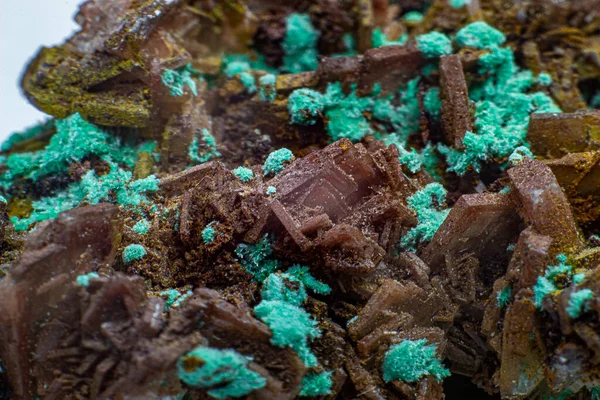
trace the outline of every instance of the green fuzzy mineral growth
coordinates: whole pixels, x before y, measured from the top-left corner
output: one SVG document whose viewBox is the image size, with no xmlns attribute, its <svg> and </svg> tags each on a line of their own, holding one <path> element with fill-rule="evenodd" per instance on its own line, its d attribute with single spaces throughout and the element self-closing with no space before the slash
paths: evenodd
<svg viewBox="0 0 600 400">
<path fill-rule="evenodd" d="M 252 67 L 249 61 L 233 60 L 235 61 L 227 62 L 225 67 L 223 71 L 226 76 L 230 78 L 237 76 L 240 80 L 242 84 L 246 87 L 248 93 L 256 93 L 256 83 L 255 79 L 253 75 L 248 72 L 251 71 Z"/>
<path fill-rule="evenodd" d="M 572 279 L 573 283 L 578 284 L 580 284 L 585 278 L 585 273 L 577 273 L 572 276 Z"/>
<path fill-rule="evenodd" d="M 396 40 L 389 40 L 386 35 L 379 27 L 378 27 L 373 30 L 372 35 L 372 48 L 376 48 L 384 46 L 399 45 L 403 45 L 407 42 L 409 37 L 406 33 L 402 35 Z"/>
<path fill-rule="evenodd" d="M 216 221 L 212 221 L 203 229 L 202 233 L 202 237 L 203 241 L 205 244 L 209 244 L 213 242 L 215 238 L 215 235 L 217 232 L 213 225 Z"/>
<path fill-rule="evenodd" d="M 430 116 L 435 120 L 439 120 L 441 115 L 441 105 L 442 105 L 440 97 L 440 89 L 436 87 L 428 90 L 425 95 L 423 101 L 425 109 Z"/>
<path fill-rule="evenodd" d="M 139 244 L 129 244 L 124 250 L 122 256 L 123 261 L 126 265 L 134 261 L 142 259 L 147 253 L 147 252 L 144 246 Z"/>
<path fill-rule="evenodd" d="M 582 289 L 571 293 L 566 310 L 571 317 L 575 319 L 580 317 L 584 307 L 584 303 L 594 297 L 593 292 L 589 289 Z"/>
<path fill-rule="evenodd" d="M 78 112 L 66 118 L 55 121 L 57 132 L 52 137 L 48 145 L 42 150 L 34 152 L 12 154 L 6 160 L 7 171 L 1 178 L 4 183 L 19 177 L 29 178 L 35 180 L 43 176 L 54 174 L 65 173 L 71 163 L 81 161 L 86 157 L 93 155 L 103 158 L 113 159 L 117 162 L 131 161 L 126 159 L 130 155 L 120 151 L 121 144 L 117 140 L 97 126 L 86 121 Z"/>
<path fill-rule="evenodd" d="M 276 193 L 277 191 L 276 187 L 272 186 L 268 186 L 266 190 L 266 194 L 268 195 L 272 195 Z"/>
<path fill-rule="evenodd" d="M 86 172 L 81 181 L 70 185 L 64 190 L 51 197 L 45 197 L 32 202 L 33 212 L 28 218 L 20 219 L 16 217 L 10 218 L 16 230 L 21 231 L 27 230 L 34 223 L 56 218 L 59 213 L 75 208 L 84 200 L 90 204 L 96 204 L 111 199 L 110 194 L 116 194 L 116 203 L 128 208 L 134 208 L 149 201 L 145 194 L 158 191 L 158 181 L 154 175 L 138 180 L 132 180 L 132 172 L 124 170 L 113 163 L 109 163 L 110 173 L 97 177 L 94 170 Z"/>
<path fill-rule="evenodd" d="M 556 397 L 544 397 L 541 399 L 546 400 L 568 400 L 574 393 L 570 390 L 567 389 L 558 394 Z"/>
<path fill-rule="evenodd" d="M 411 173 L 415 173 L 419 171 L 423 167 L 424 161 L 422 154 L 420 154 L 413 148 L 409 150 L 405 149 L 406 141 L 401 140 L 397 134 L 391 134 L 386 136 L 380 135 L 375 135 L 376 139 L 383 140 L 386 145 L 395 145 L 398 150 L 399 154 L 398 158 L 401 165 L 405 165 Z"/>
<path fill-rule="evenodd" d="M 273 74 L 266 74 L 259 79 L 260 88 L 259 93 L 260 100 L 272 102 L 275 100 L 277 94 L 276 89 L 276 76 Z"/>
<path fill-rule="evenodd" d="M 220 152 L 218 151 L 216 142 L 214 138 L 206 128 L 202 128 L 201 131 L 201 137 L 195 136 L 192 141 L 192 142 L 188 148 L 188 156 L 194 164 L 204 163 L 210 160 L 221 156 Z"/>
<path fill-rule="evenodd" d="M 165 302 L 165 306 L 164 311 L 168 311 L 172 307 L 179 307 L 183 301 L 189 297 L 193 294 L 190 290 L 182 294 L 176 289 L 169 289 L 159 293 L 160 296 L 166 296 L 167 298 Z"/>
<path fill-rule="evenodd" d="M 253 391 L 266 386 L 266 379 L 258 373 L 248 368 L 250 360 L 246 357 L 233 350 L 224 350 L 202 346 L 198 346 L 180 358 L 177 365 L 179 379 L 189 386 L 206 389 L 209 396 L 220 399 L 244 397 Z"/>
<path fill-rule="evenodd" d="M 471 3 L 471 0 L 449 0 L 449 5 L 454 8 L 461 8 Z"/>
<path fill-rule="evenodd" d="M 325 117 L 328 121 L 327 126 L 327 133 L 334 142 L 342 138 L 346 138 L 354 142 L 361 140 L 366 135 L 372 132 L 369 122 L 363 114 L 373 108 L 373 100 L 369 97 L 358 97 L 356 93 L 356 85 L 352 86 L 350 95 L 346 96 L 342 90 L 342 85 L 339 82 L 327 85 L 325 96 L 325 102 L 326 106 Z"/>
<path fill-rule="evenodd" d="M 469 89 L 469 97 L 475 104 L 475 115 L 474 132 L 467 131 L 463 141 L 464 150 L 462 152 L 439 143 L 438 149 L 446 158 L 449 172 L 455 172 L 459 175 L 464 175 L 470 168 L 479 173 L 482 163 L 491 160 L 504 161 L 520 146 L 528 147 L 526 137 L 531 112 L 556 113 L 561 111 L 547 94 L 540 92 L 529 93 L 529 89 L 537 82 L 532 72 L 527 70 L 521 72 L 516 65 L 513 52 L 509 47 L 503 48 L 497 47 L 506 40 L 503 34 L 483 22 L 475 22 L 464 27 L 457 33 L 456 42 L 461 46 L 469 46 L 491 50 L 479 58 L 479 73 L 488 77 L 484 81 L 474 83 Z"/>
<path fill-rule="evenodd" d="M 401 246 L 406 249 L 414 250 L 418 244 L 426 241 L 430 241 L 446 218 L 450 210 L 439 210 L 445 201 L 446 195 L 446 190 L 440 183 L 431 183 L 407 199 L 409 208 L 415 212 L 418 220 L 418 224 L 402 237 Z"/>
<path fill-rule="evenodd" d="M 500 292 L 499 291 L 496 298 L 498 307 L 503 308 L 507 306 L 510 302 L 511 296 L 512 291 L 510 286 L 506 285 Z"/>
<path fill-rule="evenodd" d="M 54 120 L 50 119 L 25 129 L 23 132 L 17 132 L 10 135 L 0 146 L 0 150 L 4 152 L 9 151 L 15 144 L 20 143 L 24 141 L 32 139 L 38 136 L 42 133 L 50 129 L 54 126 Z"/>
<path fill-rule="evenodd" d="M 322 115 L 324 108 L 324 102 L 323 95 L 316 91 L 310 89 L 302 88 L 294 91 L 288 98 L 288 111 L 290 115 L 290 120 L 292 124 L 307 125 L 314 125 L 319 117 Z"/>
<path fill-rule="evenodd" d="M 551 75 L 547 73 L 540 73 L 537 78 L 539 84 L 543 86 L 549 86 L 551 85 L 553 81 Z"/>
<path fill-rule="evenodd" d="M 424 17 L 423 18 L 423 14 L 417 11 L 410 11 L 403 15 L 402 19 L 406 22 L 422 22 Z"/>
<path fill-rule="evenodd" d="M 526 158 L 532 159 L 535 158 L 535 157 L 528 147 L 524 146 L 518 146 L 512 153 L 509 157 L 508 160 L 509 164 L 514 166 L 515 165 L 522 161 Z"/>
<path fill-rule="evenodd" d="M 246 88 L 248 93 L 255 93 L 257 89 L 256 85 L 256 81 L 254 76 L 248 72 L 243 72 L 239 74 L 239 78 L 241 82 Z"/>
<path fill-rule="evenodd" d="M 136 147 L 126 144 L 122 144 L 120 139 L 104 131 L 99 127 L 84 120 L 77 112 L 65 119 L 55 121 L 56 131 L 45 148 L 34 152 L 12 154 L 6 160 L 6 171 L 0 178 L 0 182 L 5 189 L 9 189 L 15 179 L 23 178 L 37 180 L 48 175 L 66 174 L 70 163 L 79 162 L 88 157 L 95 156 L 107 162 L 111 171 L 107 174 L 98 177 L 93 170 L 87 172 L 79 182 L 73 182 L 66 188 L 51 195 L 32 202 L 33 212 L 26 218 L 11 217 L 11 221 L 20 232 L 26 230 L 34 223 L 55 218 L 59 213 L 76 207 L 84 200 L 92 205 L 104 201 L 111 201 L 127 207 L 136 207 L 149 200 L 144 194 L 158 190 L 158 180 L 153 176 L 137 181 L 132 181 L 132 173 L 123 169 L 121 166 L 133 169 L 140 151 L 153 152 L 153 142 L 146 142 Z M 108 197 L 112 193 L 117 195 Z"/>
<path fill-rule="evenodd" d="M 534 304 L 536 308 L 541 309 L 543 299 L 548 295 L 558 290 L 558 289 L 552 281 L 547 278 L 543 277 L 538 277 L 538 278 L 534 287 Z"/>
<path fill-rule="evenodd" d="M 296 264 L 286 271 L 286 273 L 294 277 L 300 281 L 305 287 L 309 289 L 315 293 L 322 295 L 326 295 L 331 292 L 331 288 L 326 284 L 318 280 L 309 273 L 309 267 Z"/>
<path fill-rule="evenodd" d="M 271 273 L 263 283 L 261 294 L 263 300 L 272 301 L 279 301 L 300 307 L 306 299 L 307 295 L 304 285 L 298 278 L 288 273 Z"/>
<path fill-rule="evenodd" d="M 420 109 L 417 93 L 418 95 L 419 78 L 415 78 L 399 89 L 397 93 L 375 99 L 372 105 L 372 109 L 366 111 L 372 111 L 373 119 L 390 126 L 392 132 L 396 134 L 399 140 L 403 142 L 411 135 L 419 131 L 419 123 Z"/>
<path fill-rule="evenodd" d="M 79 275 L 76 279 L 76 283 L 84 287 L 88 287 L 90 279 L 94 279 L 100 277 L 98 273 L 94 272 L 89 272 L 91 273 Z"/>
<path fill-rule="evenodd" d="M 405 146 L 407 145 L 406 140 L 401 140 L 397 134 L 392 134 L 385 136 L 377 134 L 373 136 L 380 140 L 383 140 L 386 145 L 390 145 L 394 144 L 398 149 L 399 153 L 399 157 L 398 157 L 400 164 L 405 166 L 411 173 L 415 173 L 419 171 L 423 168 L 436 180 L 442 179 L 437 171 L 437 166 L 440 161 L 436 153 L 435 147 L 429 142 L 426 147 L 419 152 L 413 148 L 407 150 Z"/>
<path fill-rule="evenodd" d="M 231 78 L 240 74 L 247 71 L 251 70 L 251 66 L 249 61 L 234 60 L 230 62 L 227 62 L 225 67 L 223 71 L 227 77 Z"/>
<path fill-rule="evenodd" d="M 190 297 L 193 293 L 191 290 L 188 290 L 188 291 L 182 294 L 178 297 L 175 300 L 172 305 L 172 307 L 179 307 L 182 303 L 185 300 Z"/>
<path fill-rule="evenodd" d="M 284 51 L 283 70 L 290 73 L 296 73 L 315 70 L 318 66 L 318 60 L 317 41 L 319 37 L 319 31 L 315 29 L 311 22 L 310 17 L 306 14 L 291 13 L 286 20 L 286 33 L 282 45 Z"/>
<path fill-rule="evenodd" d="M 329 371 L 327 372 L 323 372 L 318 374 L 310 372 L 305 375 L 302 381 L 301 385 L 301 389 L 300 396 L 306 397 L 310 397 L 323 396 L 329 394 L 331 390 L 332 382 L 331 377 L 334 371 Z"/>
<path fill-rule="evenodd" d="M 166 68 L 161 76 L 162 83 L 170 90 L 170 95 L 176 97 L 184 94 L 186 84 L 195 97 L 198 94 L 196 82 L 194 78 L 202 80 L 202 74 L 193 68 L 191 63 L 189 63 L 184 66 L 178 68 L 174 70 Z"/>
<path fill-rule="evenodd" d="M 332 141 L 336 141 L 342 138 L 346 138 L 354 142 L 361 140 L 365 135 L 374 133 L 366 114 L 371 113 L 372 119 L 381 123 L 399 137 L 400 143 L 404 142 L 409 135 L 418 132 L 420 109 L 417 95 L 419 78 L 410 81 L 396 92 L 384 96 L 380 96 L 381 89 L 376 84 L 370 95 L 358 97 L 356 90 L 356 83 L 351 85 L 349 95 L 343 92 L 341 82 L 329 83 L 324 94 L 308 89 L 299 89 L 293 92 L 289 98 L 288 108 L 292 123 L 307 125 L 313 125 L 322 114 L 327 122 L 327 132 Z"/>
<path fill-rule="evenodd" d="M 474 47 L 480 49 L 491 49 L 504 43 L 506 39 L 505 35 L 500 31 L 494 28 L 482 21 L 478 21 L 465 26 L 458 31 L 455 39 L 457 44 L 462 47 Z"/>
<path fill-rule="evenodd" d="M 243 243 L 238 245 L 235 252 L 245 270 L 253 276 L 257 281 L 262 282 L 272 273 L 281 268 L 281 266 L 278 260 L 271 258 L 273 250 L 273 241 L 266 235 L 255 244 L 247 244 Z"/>
<path fill-rule="evenodd" d="M 293 159 L 293 152 L 286 148 L 281 148 L 281 149 L 271 152 L 267 157 L 263 166 L 263 174 L 266 176 L 275 175 L 285 169 L 285 163 L 290 163 Z"/>
<path fill-rule="evenodd" d="M 299 307 L 282 301 L 273 300 L 273 301 L 264 300 L 255 307 L 254 311 L 257 317 L 269 327 L 272 332 L 271 343 L 279 347 L 290 347 L 296 352 L 307 367 L 314 367 L 318 364 L 317 359 L 310 349 L 309 345 L 309 341 L 319 337 L 321 333 L 317 326 L 317 322 L 306 311 Z"/>
<path fill-rule="evenodd" d="M 147 234 L 149 230 L 150 226 L 150 225 L 149 221 L 145 219 L 140 219 L 133 227 L 133 231 L 139 234 Z"/>
<path fill-rule="evenodd" d="M 561 277 L 571 278 L 572 274 L 572 266 L 567 263 L 567 258 L 565 254 L 560 254 L 555 258 L 559 264 L 548 266 L 544 275 L 539 277 L 538 278 L 533 288 L 534 294 L 533 300 L 536 308 L 541 309 L 542 307 L 543 299 L 550 294 L 561 290 L 556 279 L 558 277 L 560 281 Z"/>
<path fill-rule="evenodd" d="M 386 352 L 383 363 L 383 377 L 385 382 L 389 382 L 393 380 L 400 380 L 404 382 L 415 382 L 426 376 L 433 375 L 439 382 L 450 375 L 450 372 L 443 366 L 436 356 L 437 344 L 427 345 L 427 339 L 420 339 L 418 340 L 405 340 L 400 343 L 393 346 Z"/>
<path fill-rule="evenodd" d="M 246 167 L 240 166 L 233 170 L 233 174 L 237 176 L 242 182 L 247 182 L 251 181 L 254 177 L 254 174 L 252 170 Z"/>
<path fill-rule="evenodd" d="M 174 289 L 169 289 L 159 293 L 160 296 L 166 296 L 167 298 L 165 302 L 165 312 L 169 310 L 177 298 L 181 296 L 181 294 L 178 290 Z"/>
<path fill-rule="evenodd" d="M 592 98 L 590 102 L 590 108 L 594 109 L 595 108 L 600 108 L 600 93 L 596 93 Z"/>
<path fill-rule="evenodd" d="M 442 33 L 433 31 L 416 37 L 417 47 L 427 58 L 438 58 L 444 55 L 452 54 L 452 43 L 448 37 Z"/>
</svg>

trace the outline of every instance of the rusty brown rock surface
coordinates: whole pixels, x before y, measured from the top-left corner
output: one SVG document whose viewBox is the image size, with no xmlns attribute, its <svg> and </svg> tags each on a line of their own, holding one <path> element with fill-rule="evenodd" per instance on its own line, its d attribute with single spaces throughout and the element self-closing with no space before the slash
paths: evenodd
<svg viewBox="0 0 600 400">
<path fill-rule="evenodd" d="M 507 258 L 506 246 L 513 242 L 518 234 L 519 218 L 515 208 L 508 195 L 492 194 L 463 195 L 452 209 L 445 221 L 435 235 L 431 242 L 424 250 L 422 258 L 433 270 L 443 268 L 447 258 L 458 258 L 463 253 L 472 253 L 484 264 L 493 264 Z"/>
<path fill-rule="evenodd" d="M 44 224 L 29 236 L 19 262 L 0 284 L 4 300 L 1 305 L 2 357 L 9 372 L 9 379 L 17 397 L 28 398 L 33 383 L 31 367 L 32 360 L 36 352 L 34 347 L 39 337 L 39 329 L 53 319 L 52 315 L 57 307 L 59 315 L 63 313 L 62 307 L 67 307 L 69 298 L 68 291 L 68 282 L 74 280 L 76 276 L 95 271 L 108 271 L 115 258 L 121 235 L 121 226 L 117 218 L 118 209 L 115 205 L 102 204 L 95 206 L 83 207 L 64 213 L 54 221 Z"/>
<path fill-rule="evenodd" d="M 569 203 L 550 168 L 540 161 L 534 160 L 525 160 L 518 165 L 508 171 L 515 193 L 521 204 L 521 213 L 526 222 L 532 225 L 536 231 L 543 235 L 549 236 L 553 240 L 552 251 L 559 253 L 580 249 L 582 245 L 577 226 Z"/>
<path fill-rule="evenodd" d="M 577 113 L 565 114 L 533 114 L 530 121 L 527 136 L 528 141 L 530 142 L 533 153 L 545 158 L 559 158 L 569 153 L 584 152 L 598 149 L 600 145 L 600 112 L 596 111 L 582 111 Z"/>
<path fill-rule="evenodd" d="M 462 144 L 464 136 L 467 131 L 473 132 L 473 119 L 470 101 L 468 95 L 468 89 L 463 70 L 463 66 L 459 55 L 449 55 L 441 58 L 440 63 L 441 109 L 442 128 L 446 139 L 449 144 L 456 148 L 462 148 Z"/>
</svg>

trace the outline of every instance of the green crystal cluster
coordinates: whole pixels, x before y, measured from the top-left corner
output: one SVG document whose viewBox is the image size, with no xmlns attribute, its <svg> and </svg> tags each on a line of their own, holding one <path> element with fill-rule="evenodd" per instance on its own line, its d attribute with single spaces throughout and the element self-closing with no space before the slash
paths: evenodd
<svg viewBox="0 0 600 400">
<path fill-rule="evenodd" d="M 219 349 L 203 346 L 198 346 L 180 358 L 177 365 L 179 378 L 188 386 L 207 389 L 207 393 L 211 396 L 218 399 L 237 398 L 242 397 L 257 389 L 263 388 L 266 384 L 266 379 L 257 372 L 249 368 L 250 359 L 233 350 Z"/>
</svg>

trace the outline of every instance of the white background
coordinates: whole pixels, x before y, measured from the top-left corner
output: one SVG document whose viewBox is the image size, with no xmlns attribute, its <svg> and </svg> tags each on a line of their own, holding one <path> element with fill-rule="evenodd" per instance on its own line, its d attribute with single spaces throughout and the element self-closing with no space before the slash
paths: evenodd
<svg viewBox="0 0 600 400">
<path fill-rule="evenodd" d="M 39 47 L 60 44 L 78 28 L 73 19 L 81 0 L 0 0 L 0 143 L 13 132 L 19 131 L 44 119 L 44 114 L 29 104 L 22 94 L 19 85 L 21 75 L 28 60 L 35 55 Z"/>
</svg>

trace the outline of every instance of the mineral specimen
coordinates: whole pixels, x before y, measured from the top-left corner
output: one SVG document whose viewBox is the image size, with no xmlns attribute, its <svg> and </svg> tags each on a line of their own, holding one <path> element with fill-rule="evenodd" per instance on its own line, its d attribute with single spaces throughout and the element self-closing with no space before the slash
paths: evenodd
<svg viewBox="0 0 600 400">
<path fill-rule="evenodd" d="M 58 47 L 42 48 L 25 69 L 21 84 L 27 98 L 51 118 L 9 138 L 0 149 L 0 399 L 291 399 L 298 398 L 391 400 L 576 399 L 600 398 L 600 110 L 600 40 L 600 1 L 506 0 L 211 0 L 87 0 L 75 17 L 82 29 Z"/>
</svg>

